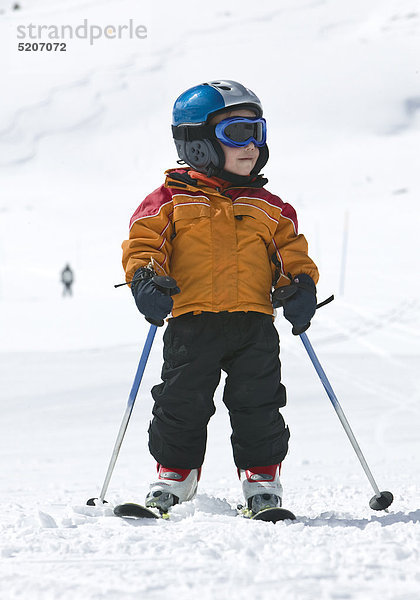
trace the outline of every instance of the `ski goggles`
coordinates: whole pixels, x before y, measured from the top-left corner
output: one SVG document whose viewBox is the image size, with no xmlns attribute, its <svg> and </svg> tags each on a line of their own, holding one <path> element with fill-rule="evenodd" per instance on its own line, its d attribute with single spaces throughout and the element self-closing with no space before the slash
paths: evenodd
<svg viewBox="0 0 420 600">
<path fill-rule="evenodd" d="M 218 140 L 228 147 L 243 147 L 252 142 L 258 147 L 262 147 L 266 142 L 266 137 L 267 131 L 266 122 L 264 118 L 231 117 L 223 120 L 215 126 L 215 134 Z"/>
</svg>

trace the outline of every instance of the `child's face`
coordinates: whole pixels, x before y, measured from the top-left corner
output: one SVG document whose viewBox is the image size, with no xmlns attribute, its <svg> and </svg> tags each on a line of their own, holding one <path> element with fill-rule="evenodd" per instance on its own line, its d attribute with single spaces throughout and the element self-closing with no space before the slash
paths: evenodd
<svg viewBox="0 0 420 600">
<path fill-rule="evenodd" d="M 219 142 L 223 150 L 225 157 L 225 164 L 224 169 L 234 174 L 244 176 L 249 176 L 251 171 L 255 165 L 259 155 L 259 148 L 255 146 L 253 142 L 250 142 L 247 146 L 236 148 L 227 146 L 220 142 Z M 224 119 L 231 117 L 244 117 L 255 118 L 256 116 L 253 111 L 244 109 L 240 109 L 230 111 L 217 115 L 211 120 L 211 124 L 215 125 Z"/>
</svg>

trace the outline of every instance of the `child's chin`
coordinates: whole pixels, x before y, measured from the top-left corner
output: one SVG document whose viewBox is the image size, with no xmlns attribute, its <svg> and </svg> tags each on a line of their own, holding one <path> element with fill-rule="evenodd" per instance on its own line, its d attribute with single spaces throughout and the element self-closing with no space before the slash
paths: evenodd
<svg viewBox="0 0 420 600">
<path fill-rule="evenodd" d="M 236 175 L 245 176 L 249 176 L 251 171 L 253 167 L 253 165 L 249 166 L 250 165 L 242 165 L 230 171 Z"/>
</svg>

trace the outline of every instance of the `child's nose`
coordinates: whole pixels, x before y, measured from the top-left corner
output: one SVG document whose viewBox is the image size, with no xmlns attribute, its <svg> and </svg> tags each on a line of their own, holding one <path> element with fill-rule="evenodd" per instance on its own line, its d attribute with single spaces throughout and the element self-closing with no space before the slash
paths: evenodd
<svg viewBox="0 0 420 600">
<path fill-rule="evenodd" d="M 253 150 L 255 148 L 255 144 L 251 141 L 245 148 L 247 150 Z"/>
</svg>

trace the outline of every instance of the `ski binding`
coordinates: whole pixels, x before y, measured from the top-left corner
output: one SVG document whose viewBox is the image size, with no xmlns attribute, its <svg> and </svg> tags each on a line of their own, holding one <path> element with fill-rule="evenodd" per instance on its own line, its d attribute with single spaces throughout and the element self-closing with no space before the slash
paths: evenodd
<svg viewBox="0 0 420 600">
<path fill-rule="evenodd" d="M 249 509 L 242 507 L 238 507 L 239 514 L 243 517 L 248 519 L 255 520 L 260 520 L 275 523 L 279 521 L 290 520 L 295 520 L 296 516 L 290 511 L 286 509 L 279 507 L 273 507 L 265 508 L 255 513 Z"/>
</svg>

